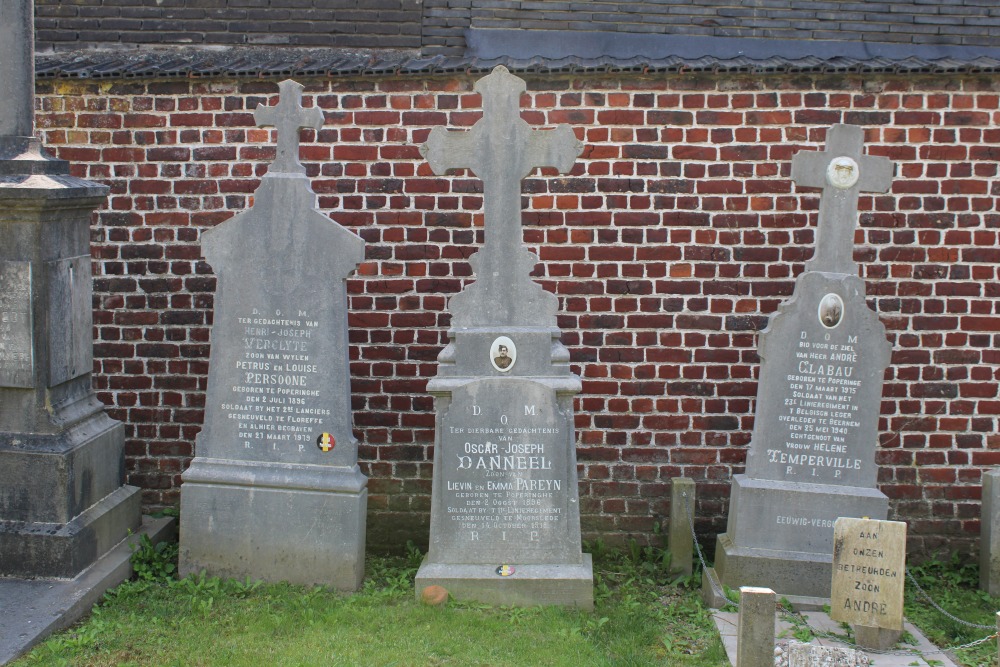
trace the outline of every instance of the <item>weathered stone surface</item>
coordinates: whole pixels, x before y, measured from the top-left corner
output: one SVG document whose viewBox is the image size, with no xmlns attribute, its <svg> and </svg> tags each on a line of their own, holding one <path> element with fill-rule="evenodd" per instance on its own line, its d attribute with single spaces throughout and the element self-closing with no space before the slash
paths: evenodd
<svg viewBox="0 0 1000 667">
<path fill-rule="evenodd" d="M 363 574 L 367 480 L 357 467 L 357 443 L 352 431 L 347 346 L 347 303 L 345 279 L 364 258 L 364 241 L 317 211 L 316 199 L 298 159 L 298 129 L 322 125 L 322 111 L 301 108 L 301 85 L 285 80 L 277 107 L 259 107 L 255 115 L 259 123 L 279 127 L 277 157 L 256 193 L 253 208 L 203 234 L 203 253 L 218 275 L 204 430 L 197 437 L 197 456 L 182 478 L 181 573 L 205 569 L 214 574 L 329 585 L 349 591 L 360 586 Z"/>
<path fill-rule="evenodd" d="M 781 644 L 781 649 L 775 660 L 775 667 L 867 667 L 872 664 L 870 658 L 862 652 L 851 648 L 834 646 L 821 646 L 792 640 Z"/>
<path fill-rule="evenodd" d="M 449 132 L 436 127 L 422 151 L 437 174 L 453 168 L 471 168 L 484 182 L 485 236 L 483 249 L 471 259 L 478 279 L 450 301 L 453 322 L 449 344 L 439 357 L 439 376 L 428 383 L 437 411 L 429 553 L 416 578 L 418 592 L 430 585 L 443 585 L 455 599 L 471 599 L 500 604 L 561 604 L 590 608 L 593 604 L 591 561 L 581 550 L 572 396 L 580 390 L 580 380 L 569 372 L 569 354 L 559 341 L 560 332 L 555 323 L 557 300 L 529 277 L 537 258 L 522 245 L 520 181 L 536 167 L 553 166 L 567 171 L 582 148 L 568 126 L 546 131 L 532 130 L 519 116 L 519 100 L 525 83 L 500 66 L 475 85 L 483 100 L 484 116 L 469 132 Z"/>
<path fill-rule="evenodd" d="M 696 486 L 694 480 L 690 478 L 678 477 L 671 480 L 671 502 L 668 532 L 668 546 L 671 556 L 670 572 L 677 574 L 691 575 L 693 571 L 694 538 L 691 528 L 692 518 L 695 506 L 695 498 Z"/>
<path fill-rule="evenodd" d="M 847 126 L 832 127 L 825 152 L 798 153 L 793 159 L 793 176 L 800 185 L 823 187 L 816 253 L 798 278 L 792 298 L 781 305 L 762 334 L 759 347 L 762 363 L 754 428 L 745 474 L 734 476 L 727 530 L 718 540 L 716 566 L 721 582 L 731 587 L 742 585 L 767 586 L 799 603 L 815 604 L 829 597 L 834 523 L 839 516 L 886 517 L 888 500 L 876 487 L 877 466 L 874 459 L 883 375 L 891 354 L 883 325 L 866 304 L 864 287 L 851 254 L 860 190 L 887 190 L 893 167 L 888 160 L 861 155 L 863 130 Z"/>
<path fill-rule="evenodd" d="M 737 664 L 741 667 L 772 667 L 774 660 L 775 634 L 775 593 L 771 589 L 751 587 L 741 587 L 737 635 Z"/>
<path fill-rule="evenodd" d="M 903 599 L 905 578 L 906 524 L 901 522 L 842 517 L 837 520 L 835 528 L 831 601 L 831 618 L 836 621 L 874 628 L 882 628 L 901 631 L 903 627 Z"/>
<path fill-rule="evenodd" d="M 992 596 L 1000 596 L 1000 470 L 995 469 L 982 473 L 982 490 L 980 550 L 980 588 Z"/>
<path fill-rule="evenodd" d="M 103 201 L 109 188 L 69 176 L 69 164 L 46 156 L 33 133 L 34 88 L 31 1 L 11 0 L 0 4 L 0 273 L 0 577 L 74 577 L 123 540 L 140 523 L 139 490 L 124 484 L 124 428 L 108 418 L 91 388 L 92 345 L 91 304 L 92 293 L 89 242 L 91 212 Z"/>
</svg>

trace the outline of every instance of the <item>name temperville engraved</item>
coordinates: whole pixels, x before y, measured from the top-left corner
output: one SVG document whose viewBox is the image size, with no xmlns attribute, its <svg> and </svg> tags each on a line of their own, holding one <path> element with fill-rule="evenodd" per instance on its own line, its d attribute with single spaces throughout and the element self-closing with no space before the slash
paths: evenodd
<svg viewBox="0 0 1000 667">
<path fill-rule="evenodd" d="M 819 479 L 813 481 L 836 481 L 847 470 L 861 470 L 862 460 L 849 456 L 848 441 L 859 426 L 857 397 L 861 382 L 858 376 L 857 336 L 849 334 L 831 342 L 829 333 L 823 335 L 823 340 L 810 340 L 808 332 L 802 331 L 790 365 L 791 371 L 783 378 L 786 382 L 783 401 L 777 420 L 785 436 L 777 438 L 776 447 L 767 450 L 767 462 L 783 467 L 785 475 Z"/>
</svg>

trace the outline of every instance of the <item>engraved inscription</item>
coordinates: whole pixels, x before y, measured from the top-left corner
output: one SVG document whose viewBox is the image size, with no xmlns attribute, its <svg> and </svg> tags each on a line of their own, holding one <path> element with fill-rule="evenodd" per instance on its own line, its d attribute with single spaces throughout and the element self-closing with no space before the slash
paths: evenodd
<svg viewBox="0 0 1000 667">
<path fill-rule="evenodd" d="M 236 422 L 240 441 L 245 449 L 262 448 L 279 451 L 304 451 L 307 445 L 317 440 L 315 434 L 330 416 L 330 409 L 316 407 L 315 397 L 319 397 L 319 366 L 313 355 L 313 342 L 320 323 L 309 319 L 307 311 L 298 311 L 295 317 L 282 316 L 280 311 L 266 315 L 262 309 L 253 310 L 237 318 L 242 335 L 237 343 L 242 353 L 236 356 L 235 368 L 238 381 L 231 386 L 229 397 L 220 407 L 225 418 Z"/>
<path fill-rule="evenodd" d="M 906 524 L 902 522 L 873 520 L 842 517 L 838 519 L 835 526 L 831 604 L 831 619 L 871 627 L 879 627 L 897 630 L 902 630 L 905 560 Z"/>
<path fill-rule="evenodd" d="M 443 421 L 442 445 L 441 497 L 447 529 L 441 534 L 450 545 L 465 556 L 482 557 L 487 562 L 495 561 L 499 552 L 512 558 L 549 550 L 567 528 L 566 443 L 569 431 L 565 417 L 544 393 L 526 387 L 523 391 L 511 392 L 509 396 L 487 398 L 455 391 L 448 415 Z"/>
<path fill-rule="evenodd" d="M 775 443 L 766 450 L 768 463 L 782 467 L 785 477 L 802 477 L 805 482 L 836 483 L 846 471 L 861 470 L 862 460 L 849 451 L 848 444 L 857 440 L 856 433 L 860 427 L 858 394 L 861 384 L 856 337 L 845 333 L 835 337 L 829 335 L 811 336 L 804 329 L 800 334 L 790 373 L 785 376 L 783 409 L 778 411 Z"/>
<path fill-rule="evenodd" d="M 32 312 L 31 308 L 32 280 L 31 266 L 29 262 L 1 261 L 0 266 L 0 386 L 7 387 L 28 388 L 33 386 L 34 357 L 32 339 Z"/>
</svg>

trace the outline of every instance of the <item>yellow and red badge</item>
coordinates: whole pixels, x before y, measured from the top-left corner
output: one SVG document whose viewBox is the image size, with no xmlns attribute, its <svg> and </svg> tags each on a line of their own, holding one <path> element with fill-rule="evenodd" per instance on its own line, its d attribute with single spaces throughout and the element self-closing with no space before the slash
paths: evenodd
<svg viewBox="0 0 1000 667">
<path fill-rule="evenodd" d="M 514 567 L 506 564 L 504 564 L 495 569 L 497 575 L 504 577 L 512 576 L 516 571 Z"/>
<path fill-rule="evenodd" d="M 330 452 L 335 446 L 336 442 L 334 436 L 329 433 L 322 433 L 317 439 L 317 444 L 320 450 L 324 452 Z"/>
</svg>

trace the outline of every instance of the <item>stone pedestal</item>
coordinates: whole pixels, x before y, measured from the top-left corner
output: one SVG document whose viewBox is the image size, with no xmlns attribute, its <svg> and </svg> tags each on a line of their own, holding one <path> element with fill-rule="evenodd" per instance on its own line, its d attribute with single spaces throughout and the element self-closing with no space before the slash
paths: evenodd
<svg viewBox="0 0 1000 667">
<path fill-rule="evenodd" d="M 92 212 L 105 198 L 107 187 L 69 176 L 68 164 L 45 156 L 36 140 L 29 137 L 0 137 L 0 576 L 69 578 L 76 575 L 124 539 L 140 522 L 140 496 L 137 488 L 124 485 L 124 428 L 107 416 L 91 388 L 92 348 L 90 221 Z"/>
</svg>

